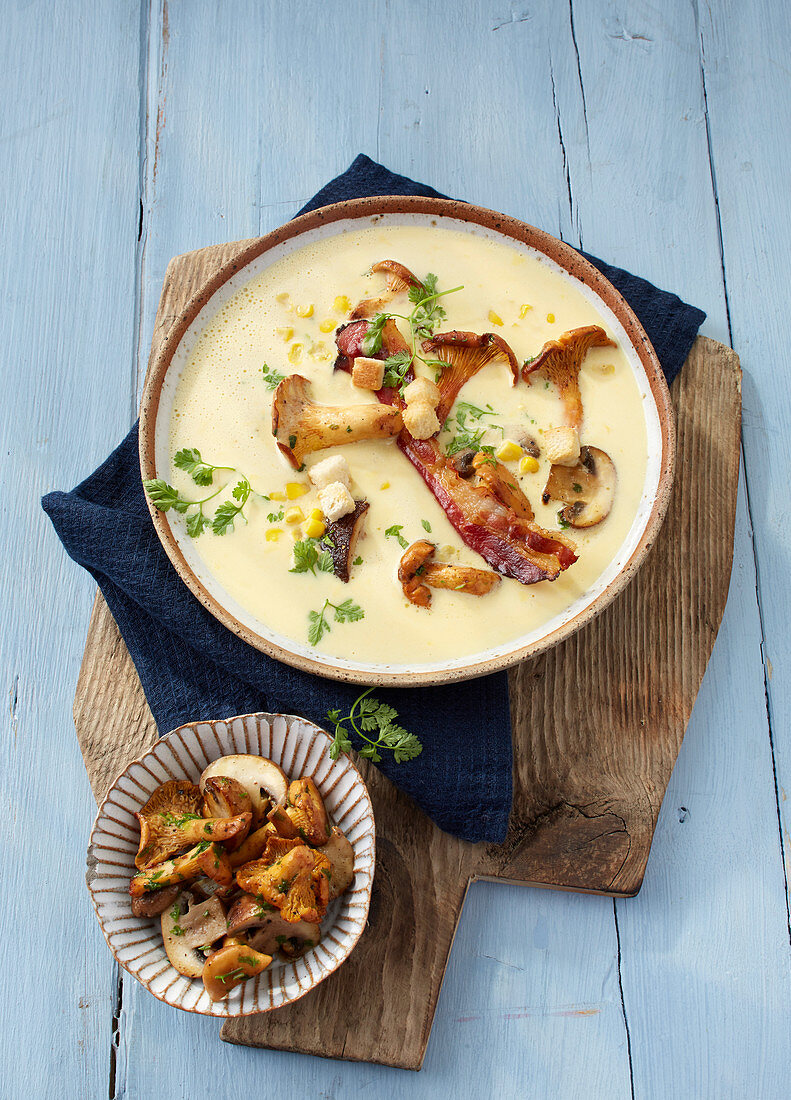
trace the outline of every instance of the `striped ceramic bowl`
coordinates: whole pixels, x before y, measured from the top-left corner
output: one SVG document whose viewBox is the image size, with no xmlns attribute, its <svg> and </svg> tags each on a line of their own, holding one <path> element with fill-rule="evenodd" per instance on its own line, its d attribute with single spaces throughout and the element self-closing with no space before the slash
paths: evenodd
<svg viewBox="0 0 791 1100">
<path fill-rule="evenodd" d="M 300 717 L 259 713 L 216 721 L 190 723 L 170 733 L 118 777 L 101 806 L 92 831 L 87 858 L 87 883 L 102 931 L 116 960 L 157 998 L 183 1010 L 220 1017 L 240 1016 L 267 1011 L 297 1000 L 337 969 L 352 951 L 366 925 L 375 865 L 375 826 L 370 800 L 361 776 L 346 755 L 333 762 L 329 754 L 331 740 L 325 732 Z M 162 943 L 159 918 L 137 918 L 132 914 L 128 889 L 139 841 L 139 826 L 134 814 L 162 782 L 186 778 L 196 783 L 207 765 L 221 756 L 238 753 L 259 754 L 278 763 L 289 778 L 312 775 L 332 819 L 351 841 L 355 856 L 355 877 L 351 888 L 331 905 L 322 925 L 322 941 L 296 961 L 274 960 L 267 970 L 236 988 L 221 1002 L 211 1002 L 200 980 L 191 980 L 179 974 L 169 962 Z"/>
</svg>

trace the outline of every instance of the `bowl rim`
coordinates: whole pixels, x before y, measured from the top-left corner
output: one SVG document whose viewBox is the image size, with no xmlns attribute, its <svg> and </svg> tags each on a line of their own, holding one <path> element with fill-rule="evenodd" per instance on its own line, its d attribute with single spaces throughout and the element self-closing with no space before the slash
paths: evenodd
<svg viewBox="0 0 791 1100">
<path fill-rule="evenodd" d="M 650 551 L 667 512 L 673 483 L 676 446 L 675 419 L 668 386 L 654 349 L 641 323 L 622 295 L 602 273 L 574 248 L 548 233 L 511 216 L 457 200 L 416 196 L 385 196 L 353 199 L 322 207 L 299 216 L 259 238 L 255 238 L 196 291 L 172 325 L 160 349 L 149 364 L 140 404 L 139 449 L 141 476 L 145 480 L 156 477 L 155 448 L 156 421 L 164 379 L 184 334 L 208 301 L 237 272 L 269 249 L 321 226 L 339 221 L 392 214 L 422 214 L 475 224 L 536 249 L 594 292 L 619 320 L 645 372 L 659 420 L 661 448 L 657 488 L 640 538 L 625 564 L 593 602 L 545 636 L 492 657 L 470 659 L 454 668 L 410 672 L 356 669 L 334 666 L 330 657 L 320 660 L 292 651 L 241 623 L 203 584 L 186 561 L 165 514 L 157 510 L 146 493 L 146 503 L 158 538 L 179 576 L 202 605 L 231 632 L 261 652 L 298 669 L 338 681 L 364 685 L 402 687 L 423 686 L 462 681 L 505 669 L 545 652 L 570 637 L 601 613 L 627 586 Z"/>
<path fill-rule="evenodd" d="M 284 718 L 289 726 L 295 721 L 305 724 L 326 741 L 322 756 L 329 753 L 330 735 L 313 721 L 299 715 L 258 711 L 215 719 L 198 719 L 182 724 L 156 740 L 144 753 L 130 761 L 117 775 L 99 805 L 92 826 L 86 855 L 87 865 L 85 880 L 99 927 L 115 962 L 157 999 L 171 1007 L 198 1015 L 219 1019 L 228 1019 L 261 1014 L 283 1008 L 300 1000 L 339 969 L 349 958 L 367 927 L 376 868 L 376 821 L 370 794 L 362 774 L 349 754 L 343 754 L 347 766 L 354 775 L 354 783 L 366 804 L 372 827 L 363 835 L 371 837 L 371 862 L 368 880 L 362 891 L 364 900 L 364 914 L 359 927 L 347 949 L 333 966 L 314 979 L 296 995 L 278 1005 L 237 1011 L 210 1012 L 172 1002 L 162 993 L 156 991 L 142 978 L 120 959 L 100 914 L 94 888 L 97 859 L 93 856 L 95 835 L 101 819 L 108 816 L 105 810 L 120 782 L 136 764 L 148 771 L 145 761 L 157 747 L 200 725 L 210 725 L 219 746 L 216 724 L 221 723 L 229 727 L 234 721 L 250 719 L 272 721 L 278 718 Z M 192 984 L 199 979 L 189 979 Z"/>
</svg>

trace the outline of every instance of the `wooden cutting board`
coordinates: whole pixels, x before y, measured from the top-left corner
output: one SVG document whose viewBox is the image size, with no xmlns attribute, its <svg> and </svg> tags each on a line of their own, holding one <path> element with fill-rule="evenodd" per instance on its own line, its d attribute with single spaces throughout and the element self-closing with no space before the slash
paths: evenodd
<svg viewBox="0 0 791 1100">
<path fill-rule="evenodd" d="M 368 928 L 348 962 L 305 999 L 268 1014 L 224 1022 L 220 1035 L 229 1042 L 420 1069 L 447 961 L 469 882 L 479 878 L 621 896 L 633 896 L 641 887 L 659 809 L 722 617 L 729 585 L 740 452 L 741 372 L 734 351 L 700 336 L 672 390 L 677 413 L 678 451 L 676 482 L 667 518 L 651 554 L 628 589 L 588 627 L 552 651 L 510 672 L 514 756 L 514 800 L 509 833 L 504 845 L 472 845 L 441 832 L 373 766 L 358 760 L 371 793 L 377 824 L 377 868 Z M 99 802 L 119 772 L 159 736 L 129 654 L 101 594 L 96 597 L 74 703 L 77 734 L 95 796 Z M 193 293 L 250 241 L 203 249 L 176 258 L 169 264 L 155 325 L 153 354 Z"/>
</svg>

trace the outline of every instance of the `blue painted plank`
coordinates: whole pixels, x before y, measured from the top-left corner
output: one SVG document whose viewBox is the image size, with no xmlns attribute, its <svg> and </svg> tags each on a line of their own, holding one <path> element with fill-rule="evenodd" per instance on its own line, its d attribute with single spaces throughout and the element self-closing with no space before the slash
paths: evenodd
<svg viewBox="0 0 791 1100">
<path fill-rule="evenodd" d="M 791 177 L 791 150 L 786 138 L 791 122 L 791 91 L 787 45 L 791 31 L 791 10 L 788 5 L 756 0 L 750 20 L 740 17 L 736 6 L 725 0 L 711 13 L 704 5 L 700 12 L 700 58 L 706 82 L 708 115 L 722 232 L 724 273 L 727 281 L 730 326 L 745 369 L 743 437 L 760 602 L 766 695 L 771 719 L 781 841 L 784 848 L 787 885 L 791 876 L 791 815 L 788 798 L 791 787 L 791 645 L 788 628 L 791 617 L 791 542 L 787 522 L 787 486 L 791 460 L 791 417 L 786 346 L 788 325 L 787 267 L 791 241 L 788 213 L 788 182 Z"/>
<path fill-rule="evenodd" d="M 85 852 L 94 806 L 74 734 L 70 709 L 95 585 L 66 559 L 39 506 L 39 495 L 54 486 L 69 487 L 109 450 L 129 421 L 137 202 L 139 16 L 135 7 L 121 4 L 98 6 L 87 2 L 43 8 L 37 5 L 4 6 L 0 65 L 2 186 L 0 204 L 3 241 L 0 268 L 4 297 L 0 360 L 3 505 L 0 511 L 1 546 L 0 661 L 4 697 L 0 765 L 6 802 L 0 825 L 2 864 L 0 968 L 6 977 L 0 990 L 0 1091 L 6 1098 L 28 1095 L 33 1081 L 40 1096 L 107 1096 L 115 986 L 112 964 L 84 887 Z"/>
</svg>

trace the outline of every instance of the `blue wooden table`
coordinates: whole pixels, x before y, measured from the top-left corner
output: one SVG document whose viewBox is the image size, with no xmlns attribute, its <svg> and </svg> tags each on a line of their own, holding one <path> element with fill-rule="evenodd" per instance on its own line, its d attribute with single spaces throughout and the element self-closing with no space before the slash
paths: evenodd
<svg viewBox="0 0 791 1100">
<path fill-rule="evenodd" d="M 788 288 L 791 91 L 791 16 L 784 0 L 669 0 L 661 4 L 623 0 L 466 0 L 292 0 L 9 3 L 2 4 L 0 158 L 3 247 L 0 433 L 2 444 L 0 659 L 7 702 L 3 710 L 0 1087 L 1 1097 L 151 1097 L 304 1096 L 787 1098 L 791 1093 L 791 985 L 788 882 L 791 696 L 789 482 Z M 680 293 L 709 312 L 703 332 L 736 347 L 745 370 L 742 480 L 730 598 L 720 634 L 662 810 L 644 887 L 636 899 L 619 901 L 479 883 L 471 888 L 421 1074 L 223 1045 L 215 1022 L 170 1010 L 114 969 L 84 887 L 85 850 L 94 808 L 69 713 L 95 586 L 67 560 L 37 503 L 42 491 L 74 485 L 122 438 L 135 415 L 161 281 L 170 256 L 202 245 L 258 235 L 284 221 L 360 151 L 449 193 L 513 214 Z"/>
</svg>

